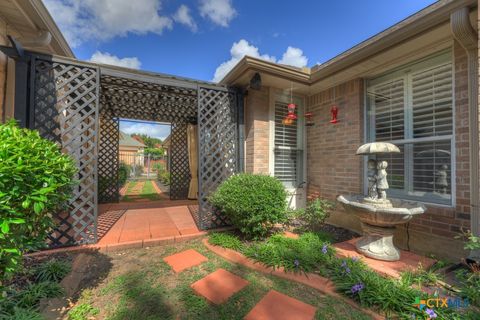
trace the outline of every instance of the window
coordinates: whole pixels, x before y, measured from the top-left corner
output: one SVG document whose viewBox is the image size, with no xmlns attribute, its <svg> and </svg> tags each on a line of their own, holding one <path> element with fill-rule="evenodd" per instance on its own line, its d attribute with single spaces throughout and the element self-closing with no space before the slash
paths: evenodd
<svg viewBox="0 0 480 320">
<path fill-rule="evenodd" d="M 282 121 L 288 113 L 287 104 L 277 102 L 275 105 L 275 114 L 274 121 L 275 125 L 274 130 L 274 176 L 284 183 L 287 188 L 297 188 L 299 184 L 303 181 L 303 136 L 301 132 L 303 117 L 298 106 L 296 111 L 298 118 L 290 125 L 284 125 Z"/>
<path fill-rule="evenodd" d="M 377 160 L 386 160 L 389 164 L 388 171 L 389 192 L 390 196 L 395 197 L 449 205 L 452 205 L 452 170 L 454 154 L 453 143 L 453 84 L 451 53 L 442 53 L 418 63 L 413 64 L 367 82 L 368 136 L 368 141 L 382 141 L 391 142 L 399 146 L 401 153 L 383 156 L 377 156 Z"/>
</svg>

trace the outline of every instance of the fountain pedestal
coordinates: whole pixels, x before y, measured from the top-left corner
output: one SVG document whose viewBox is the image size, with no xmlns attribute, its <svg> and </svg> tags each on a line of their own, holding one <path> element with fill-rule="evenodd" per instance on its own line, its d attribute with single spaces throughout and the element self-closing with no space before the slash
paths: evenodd
<svg viewBox="0 0 480 320">
<path fill-rule="evenodd" d="M 368 257 L 380 260 L 391 261 L 396 261 L 400 259 L 400 250 L 395 247 L 393 243 L 393 236 L 396 229 L 395 227 L 381 227 L 370 225 L 366 223 L 361 223 L 362 229 L 364 233 L 363 237 L 356 242 L 356 247 L 357 251 Z"/>
</svg>

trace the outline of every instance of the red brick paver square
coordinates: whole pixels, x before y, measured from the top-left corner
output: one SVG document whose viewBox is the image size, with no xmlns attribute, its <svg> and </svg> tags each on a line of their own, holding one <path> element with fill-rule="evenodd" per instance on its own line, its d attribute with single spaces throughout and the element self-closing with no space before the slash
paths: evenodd
<svg viewBox="0 0 480 320">
<path fill-rule="evenodd" d="M 248 285 L 248 281 L 223 269 L 219 269 L 191 285 L 196 293 L 204 297 L 211 302 L 217 305 L 227 301 L 232 295 L 241 290 Z"/>
<path fill-rule="evenodd" d="M 208 260 L 207 258 L 196 251 L 191 249 L 169 256 L 163 259 L 167 264 L 169 264 L 176 273 L 180 272 L 186 269 L 200 264 Z"/>
<path fill-rule="evenodd" d="M 316 308 L 310 305 L 271 289 L 257 304 L 247 315 L 244 319 L 247 320 L 288 320 L 292 319 L 299 320 L 310 320 L 314 318 L 316 312 Z"/>
<path fill-rule="evenodd" d="M 410 270 L 410 271 L 414 271 L 420 266 L 426 270 L 428 270 L 432 265 L 436 263 L 436 260 L 427 257 L 421 256 L 409 251 L 401 250 L 400 256 L 400 260 L 391 262 L 378 260 L 366 257 L 356 251 L 355 243 L 360 238 L 356 238 L 343 242 L 332 245 L 335 247 L 337 257 L 342 258 L 348 258 L 357 257 L 361 259 L 365 264 L 376 272 L 380 274 L 395 278 L 400 278 L 402 272 Z"/>
</svg>

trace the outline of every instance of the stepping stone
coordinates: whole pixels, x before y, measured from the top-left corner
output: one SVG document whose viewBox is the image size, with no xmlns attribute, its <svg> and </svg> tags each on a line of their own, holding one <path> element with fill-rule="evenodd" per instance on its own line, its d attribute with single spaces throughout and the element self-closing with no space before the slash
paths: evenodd
<svg viewBox="0 0 480 320">
<path fill-rule="evenodd" d="M 163 260 L 172 267 L 173 270 L 177 273 L 189 268 L 200 264 L 208 260 L 207 258 L 196 251 L 192 249 L 187 250 L 164 258 Z"/>
<path fill-rule="evenodd" d="M 231 296 L 242 289 L 249 284 L 249 282 L 238 276 L 223 269 L 218 269 L 218 270 L 208 275 L 207 276 L 191 285 L 191 286 L 196 293 L 204 297 L 209 301 L 217 305 L 227 301 Z"/>
<path fill-rule="evenodd" d="M 247 320 L 288 320 L 292 319 L 299 320 L 310 320 L 314 318 L 316 312 L 316 308 L 310 305 L 280 293 L 274 290 L 270 290 L 257 304 L 247 315 L 244 319 Z"/>
</svg>

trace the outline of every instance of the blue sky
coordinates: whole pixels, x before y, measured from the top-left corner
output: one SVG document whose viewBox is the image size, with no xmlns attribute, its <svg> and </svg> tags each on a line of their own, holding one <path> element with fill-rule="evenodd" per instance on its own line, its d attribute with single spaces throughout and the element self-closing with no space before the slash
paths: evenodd
<svg viewBox="0 0 480 320">
<path fill-rule="evenodd" d="M 77 58 L 203 80 L 218 81 L 246 54 L 285 64 L 310 67 L 328 60 L 366 39 L 402 20 L 436 1 L 430 0 L 350 0 L 322 1 L 239 0 L 43 0 L 70 44 Z"/>
</svg>

